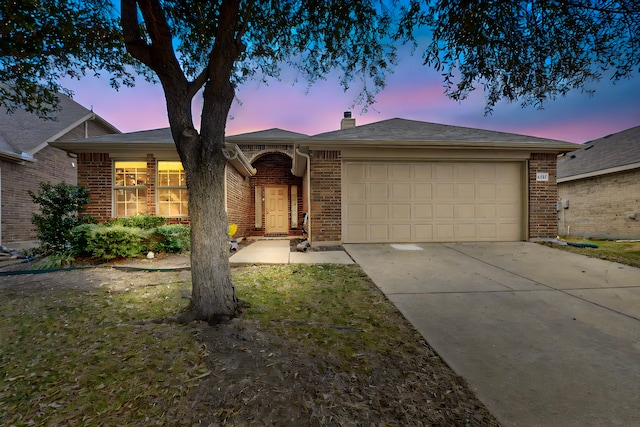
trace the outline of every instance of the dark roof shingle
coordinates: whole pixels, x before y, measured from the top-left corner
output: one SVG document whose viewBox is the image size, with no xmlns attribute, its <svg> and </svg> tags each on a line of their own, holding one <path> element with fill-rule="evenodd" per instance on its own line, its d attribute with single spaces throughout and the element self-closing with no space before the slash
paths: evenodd
<svg viewBox="0 0 640 427">
<path fill-rule="evenodd" d="M 558 162 L 558 178 L 565 178 L 584 174 L 588 174 L 634 164 L 635 163 L 640 163 L 640 125 L 632 128 L 610 135 L 585 143 L 582 148 L 569 154 Z"/>
</svg>

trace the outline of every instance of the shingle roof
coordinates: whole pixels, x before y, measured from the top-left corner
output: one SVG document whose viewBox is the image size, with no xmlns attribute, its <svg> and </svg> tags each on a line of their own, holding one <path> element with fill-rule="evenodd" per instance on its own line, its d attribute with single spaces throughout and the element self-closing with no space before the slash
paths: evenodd
<svg viewBox="0 0 640 427">
<path fill-rule="evenodd" d="M 305 134 L 293 132 L 276 128 L 271 129 L 228 136 L 225 138 L 229 142 L 239 142 L 248 140 L 275 141 L 284 141 L 304 139 L 309 138 L 309 136 Z"/>
<path fill-rule="evenodd" d="M 315 140 L 350 140 L 403 141 L 445 142 L 496 143 L 505 142 L 512 143 L 530 143 L 534 142 L 547 143 L 560 143 L 571 144 L 564 141 L 555 140 L 502 132 L 492 131 L 404 119 L 394 118 L 351 128 L 319 134 L 311 138 Z"/>
<path fill-rule="evenodd" d="M 45 143 L 60 136 L 71 128 L 92 116 L 92 112 L 64 95 L 59 94 L 59 98 L 61 110 L 53 114 L 54 120 L 46 120 L 38 118 L 35 114 L 19 109 L 12 114 L 0 113 L 0 148 L 8 152 L 19 154 L 24 153 L 31 155 L 35 154 L 35 151 Z"/>
<path fill-rule="evenodd" d="M 598 170 L 604 173 L 608 170 L 638 163 L 640 163 L 640 125 L 632 128 L 610 135 L 585 143 L 580 150 L 575 151 L 565 157 L 558 162 L 558 178 L 566 178 L 579 175 L 588 174 L 597 174 Z"/>
</svg>

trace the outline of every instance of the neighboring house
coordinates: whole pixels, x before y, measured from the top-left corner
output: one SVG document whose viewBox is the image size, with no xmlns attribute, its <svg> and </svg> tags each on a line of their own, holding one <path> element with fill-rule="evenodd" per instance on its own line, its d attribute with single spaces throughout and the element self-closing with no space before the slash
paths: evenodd
<svg viewBox="0 0 640 427">
<path fill-rule="evenodd" d="M 61 111 L 51 115 L 56 120 L 42 120 L 34 114 L 19 110 L 12 114 L 0 113 L 0 241 L 3 245 L 16 248 L 30 245 L 37 237 L 31 221 L 33 213 L 38 211 L 38 207 L 33 202 L 27 190 L 38 192 L 40 182 L 77 184 L 77 161 L 75 156 L 47 144 L 60 139 L 81 138 L 95 135 L 120 133 L 115 127 L 85 108 L 63 95 L 59 95 Z"/>
<path fill-rule="evenodd" d="M 304 226 L 314 244 L 377 242 L 488 241 L 517 241 L 555 236 L 557 231 L 556 216 L 557 185 L 555 180 L 557 155 L 578 148 L 575 144 L 520 135 L 399 119 L 393 119 L 356 127 L 355 120 L 346 114 L 339 131 L 310 136 L 274 129 L 226 137 L 231 164 L 227 169 L 227 207 L 230 222 L 238 223 L 238 236 L 275 236 L 300 235 Z M 87 212 L 101 220 L 143 212 L 167 216 L 175 220 L 187 220 L 185 180 L 169 130 L 150 131 L 77 140 L 56 141 L 52 145 L 78 155 L 78 183 L 91 187 L 94 199 Z"/>
<path fill-rule="evenodd" d="M 640 125 L 633 128 L 585 143 L 580 150 L 575 151 L 561 158 L 558 164 L 559 209 L 558 218 L 558 234 L 585 237 L 640 239 Z"/>
</svg>

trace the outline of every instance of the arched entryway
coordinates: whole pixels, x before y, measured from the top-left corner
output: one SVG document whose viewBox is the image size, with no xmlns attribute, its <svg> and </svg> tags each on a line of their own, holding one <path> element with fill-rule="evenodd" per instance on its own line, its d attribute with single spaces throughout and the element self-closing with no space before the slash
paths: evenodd
<svg viewBox="0 0 640 427">
<path fill-rule="evenodd" d="M 254 196 L 253 214 L 255 219 L 254 235 L 261 236 L 285 236 L 302 234 L 302 219 L 304 214 L 301 210 L 302 202 L 302 178 L 294 176 L 291 172 L 292 160 L 288 154 L 280 152 L 267 152 L 257 155 L 252 164 L 256 171 L 256 175 L 250 178 L 251 186 Z"/>
</svg>

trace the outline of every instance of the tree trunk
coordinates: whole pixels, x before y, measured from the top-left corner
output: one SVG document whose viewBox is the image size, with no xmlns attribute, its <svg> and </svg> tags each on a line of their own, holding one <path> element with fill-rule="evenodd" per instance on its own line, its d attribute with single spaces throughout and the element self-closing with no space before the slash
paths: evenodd
<svg viewBox="0 0 640 427">
<path fill-rule="evenodd" d="M 224 196 L 225 192 L 225 170 L 226 160 L 220 150 L 215 158 L 188 171 L 189 189 L 189 209 L 191 220 L 191 253 L 192 293 L 191 314 L 197 319 L 217 322 L 233 317 L 237 311 L 237 299 L 231 278 L 229 265 L 228 227 Z"/>
<path fill-rule="evenodd" d="M 210 54 L 207 68 L 192 83 L 188 82 L 175 54 L 171 29 L 165 15 L 160 0 L 149 1 L 121 0 L 124 39 L 128 50 L 135 57 L 155 71 L 164 89 L 171 132 L 186 173 L 189 196 L 189 213 L 191 221 L 191 252 L 192 300 L 189 313 L 182 320 L 196 319 L 215 322 L 230 318 L 237 314 L 238 303 L 231 277 L 229 264 L 228 229 L 225 198 L 225 168 L 227 161 L 223 151 L 226 121 L 235 93 L 231 80 L 234 64 L 244 49 L 238 29 L 240 0 L 223 0 L 219 6 L 220 12 L 214 45 Z M 191 101 L 199 88 L 204 86 L 200 136 L 193 126 Z M 142 35 L 138 20 L 138 8 L 142 15 L 151 43 Z"/>
</svg>

